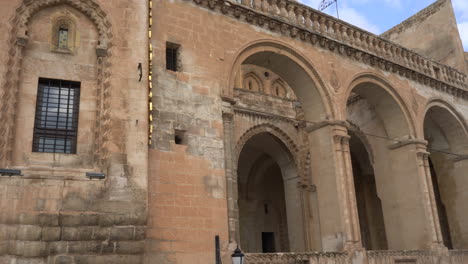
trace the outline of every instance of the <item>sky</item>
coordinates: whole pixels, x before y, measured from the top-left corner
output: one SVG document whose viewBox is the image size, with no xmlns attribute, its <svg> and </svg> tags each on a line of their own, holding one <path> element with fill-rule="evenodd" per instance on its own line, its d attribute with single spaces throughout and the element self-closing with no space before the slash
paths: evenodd
<svg viewBox="0 0 468 264">
<path fill-rule="evenodd" d="M 380 34 L 400 23 L 436 1 L 434 0 L 338 0 L 340 19 L 376 34 Z M 452 2 L 457 20 L 459 30 L 464 46 L 465 51 L 468 51 L 468 0 L 452 0 Z M 298 0 L 301 2 L 316 9 L 319 7 L 321 0 Z M 336 17 L 336 10 L 335 5 L 332 5 L 323 11 Z"/>
</svg>

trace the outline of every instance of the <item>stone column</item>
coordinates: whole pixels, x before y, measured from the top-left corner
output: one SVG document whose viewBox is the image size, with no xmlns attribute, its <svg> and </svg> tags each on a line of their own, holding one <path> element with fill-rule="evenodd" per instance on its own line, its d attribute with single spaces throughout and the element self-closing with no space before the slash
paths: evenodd
<svg viewBox="0 0 468 264">
<path fill-rule="evenodd" d="M 239 225 L 238 204 L 237 179 L 234 166 L 233 161 L 233 153 L 234 149 L 232 145 L 233 135 L 233 112 L 230 101 L 223 100 L 223 109 L 222 116 L 223 120 L 224 142 L 225 165 L 226 187 L 226 197 L 228 205 L 228 217 L 229 239 L 229 243 L 239 243 Z"/>
<path fill-rule="evenodd" d="M 449 175 L 456 184 L 457 190 L 453 192 L 454 207 L 453 210 L 455 213 L 448 216 L 453 218 L 451 220 L 449 217 L 449 221 L 453 223 L 458 223 L 456 229 L 452 230 L 452 242 L 455 249 L 463 249 L 468 248 L 468 217 L 466 213 L 468 210 L 468 203 L 465 201 L 468 201 L 468 155 L 462 155 L 452 159 L 453 163 L 452 175 Z"/>
<path fill-rule="evenodd" d="M 302 209 L 304 225 L 305 239 L 305 251 L 317 251 L 321 249 L 320 244 L 321 246 L 320 226 L 317 193 L 316 186 L 303 182 L 299 182 L 298 187 L 300 188 L 301 196 Z"/>
<path fill-rule="evenodd" d="M 349 249 L 358 249 L 362 248 L 360 233 L 359 218 L 357 208 L 357 204 L 355 191 L 354 178 L 352 166 L 349 146 L 349 142 L 350 136 L 346 135 L 347 136 L 342 136 L 340 141 L 341 145 L 342 158 L 344 164 L 343 168 L 345 177 L 345 192 L 347 195 L 347 208 L 349 208 L 350 218 L 351 223 L 350 223 L 352 235 L 352 239 L 349 244 L 352 248 Z"/>
<path fill-rule="evenodd" d="M 389 248 L 394 250 L 403 249 L 409 250 L 424 249 L 441 249 L 441 235 L 438 220 L 431 180 L 430 171 L 428 174 L 426 166 L 427 160 L 426 141 L 412 139 L 408 137 L 405 139 L 398 139 L 398 143 L 389 146 L 389 164 L 387 171 L 382 173 L 386 179 L 386 208 L 384 208 L 384 212 Z"/>
<path fill-rule="evenodd" d="M 427 213 L 433 222 L 431 227 L 434 231 L 432 235 L 432 241 L 433 243 L 432 248 L 439 249 L 444 247 L 440 224 L 440 221 L 438 215 L 438 211 L 437 204 L 435 199 L 434 188 L 432 180 L 428 158 L 430 153 L 426 151 L 426 145 L 420 147 L 420 149 L 417 153 L 418 160 L 418 164 L 420 168 L 420 175 L 422 175 L 423 179 L 427 184 L 420 186 L 423 188 L 423 192 L 427 192 L 426 197 L 428 204 L 429 209 Z"/>
<path fill-rule="evenodd" d="M 320 214 L 320 228 L 322 239 L 322 250 L 327 251 L 331 251 L 352 250 L 361 248 L 360 236 L 352 170 L 350 161 L 347 128 L 344 122 L 334 122 L 326 121 L 308 128 L 311 153 L 311 170 L 313 182 L 317 188 L 318 201 Z"/>
</svg>

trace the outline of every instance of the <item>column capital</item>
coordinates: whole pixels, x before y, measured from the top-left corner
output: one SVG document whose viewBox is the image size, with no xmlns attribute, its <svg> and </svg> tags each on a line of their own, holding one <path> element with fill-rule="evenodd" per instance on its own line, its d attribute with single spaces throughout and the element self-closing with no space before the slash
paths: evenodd
<svg viewBox="0 0 468 264">
<path fill-rule="evenodd" d="M 317 189 L 316 185 L 312 184 L 307 183 L 309 182 L 304 181 L 300 181 L 297 183 L 297 187 L 300 189 L 311 192 L 316 192 L 317 190 Z"/>
<path fill-rule="evenodd" d="M 17 35 L 16 40 L 16 45 L 23 47 L 24 47 L 28 44 L 29 38 L 28 36 L 24 35 Z"/>
<path fill-rule="evenodd" d="M 426 140 L 422 139 L 417 139 L 410 135 L 406 135 L 401 137 L 393 139 L 394 143 L 388 145 L 389 150 L 390 149 L 396 149 L 409 145 L 414 145 L 416 146 L 418 150 L 422 150 L 426 151 L 427 146 L 428 142 Z"/>
<path fill-rule="evenodd" d="M 324 120 L 313 124 L 309 124 L 307 125 L 305 130 L 309 133 L 320 129 L 324 127 L 333 126 L 334 129 L 337 130 L 341 130 L 345 132 L 347 135 L 348 126 L 349 126 L 347 122 L 342 120 Z"/>
<path fill-rule="evenodd" d="M 102 44 L 96 47 L 96 55 L 99 57 L 107 57 L 108 55 L 108 49 L 107 45 L 103 44 Z"/>
<path fill-rule="evenodd" d="M 453 162 L 459 162 L 468 160 L 468 154 L 464 154 L 466 155 L 462 155 L 456 156 L 454 159 L 453 157 Z"/>
<path fill-rule="evenodd" d="M 337 134 L 333 135 L 334 142 L 337 143 L 348 144 L 349 142 L 350 136 L 347 134 Z"/>
<path fill-rule="evenodd" d="M 230 100 L 231 98 L 228 99 L 228 97 L 222 97 L 222 116 L 223 122 L 229 122 L 233 120 L 234 113 L 233 106 L 233 104 L 236 102 Z"/>
</svg>

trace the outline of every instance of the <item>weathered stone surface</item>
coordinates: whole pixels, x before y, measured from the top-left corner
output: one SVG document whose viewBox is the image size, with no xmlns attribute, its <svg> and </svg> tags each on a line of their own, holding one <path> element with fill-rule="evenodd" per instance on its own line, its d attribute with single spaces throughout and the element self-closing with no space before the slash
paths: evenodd
<svg viewBox="0 0 468 264">
<path fill-rule="evenodd" d="M 214 264 L 214 237 L 220 236 L 222 263 L 230 263 L 230 256 L 238 243 L 244 251 L 263 252 L 262 233 L 272 233 L 276 251 L 347 251 L 335 253 L 250 254 L 248 259 L 254 263 L 273 262 L 352 263 L 412 261 L 437 264 L 466 262 L 466 252 L 445 251 L 443 244 L 450 233 L 454 248 L 468 248 L 467 192 L 466 172 L 468 97 L 466 74 L 462 73 L 461 51 L 449 0 L 441 0 L 423 13 L 424 19 L 415 22 L 391 38 L 405 44 L 406 48 L 325 15 L 294 1 L 231 1 L 227 0 L 157 1 L 143 0 L 0 0 L 0 168 L 21 169 L 22 176 L 0 177 L 0 263 L 149 263 L 166 264 L 189 263 Z M 80 95 L 76 149 L 74 154 L 33 152 L 32 147 L 38 124 L 38 78 L 80 81 Z M 165 58 L 167 42 L 178 44 L 177 71 L 168 70 Z M 66 26 L 69 37 L 64 50 L 58 49 L 58 29 Z M 86 172 L 105 173 L 103 180 L 86 178 Z M 447 220 L 438 220 L 440 204 L 446 205 Z M 362 247 L 389 250 L 365 251 Z M 407 48 L 420 49 L 421 56 Z M 452 152 L 459 158 L 455 159 L 446 154 Z"/>
<path fill-rule="evenodd" d="M 135 229 L 134 227 L 114 227 L 111 229 L 110 236 L 110 240 L 132 240 L 134 239 L 134 235 Z"/>
<path fill-rule="evenodd" d="M 61 239 L 61 228 L 59 227 L 44 227 L 42 228 L 41 239 L 43 241 L 57 241 Z"/>
<path fill-rule="evenodd" d="M 38 226 L 30 225 L 19 225 L 17 231 L 17 236 L 16 236 L 18 240 L 29 241 L 35 241 L 40 240 L 42 231 L 42 228 Z"/>
<path fill-rule="evenodd" d="M 115 252 L 119 254 L 125 254 L 123 255 L 130 254 L 143 254 L 144 252 L 145 245 L 144 241 L 117 241 L 115 247 Z"/>
<path fill-rule="evenodd" d="M 35 241 L 36 242 L 30 241 L 25 241 L 23 245 L 23 253 L 22 255 L 26 257 L 42 257 L 47 255 L 47 250 L 46 252 L 47 247 L 47 243 L 43 242 Z"/>
</svg>

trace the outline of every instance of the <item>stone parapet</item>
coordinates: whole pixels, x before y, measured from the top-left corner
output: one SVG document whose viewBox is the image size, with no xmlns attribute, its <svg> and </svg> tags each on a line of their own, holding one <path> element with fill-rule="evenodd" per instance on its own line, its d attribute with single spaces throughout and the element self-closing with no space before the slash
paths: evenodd
<svg viewBox="0 0 468 264">
<path fill-rule="evenodd" d="M 391 72 L 444 92 L 467 99 L 468 93 L 467 79 L 465 74 L 451 67 L 439 63 L 402 46 L 345 22 L 294 1 L 280 0 L 243 0 L 239 3 L 227 0 L 193 0 L 196 4 L 260 27 L 301 40 L 362 62 L 376 68 Z"/>
<path fill-rule="evenodd" d="M 384 250 L 380 251 L 365 251 L 343 252 L 318 252 L 296 253 L 271 253 L 267 254 L 259 253 L 250 253 L 245 256 L 245 264 L 260 264 L 273 263 L 277 264 L 298 263 L 308 263 L 312 264 L 325 263 L 346 263 L 361 264 L 365 263 L 374 264 L 401 263 L 435 263 L 439 264 L 446 263 L 457 263 L 461 264 L 468 263 L 468 251 L 457 250 L 447 251 L 431 251 L 415 250 L 411 251 L 397 250 Z"/>
</svg>

